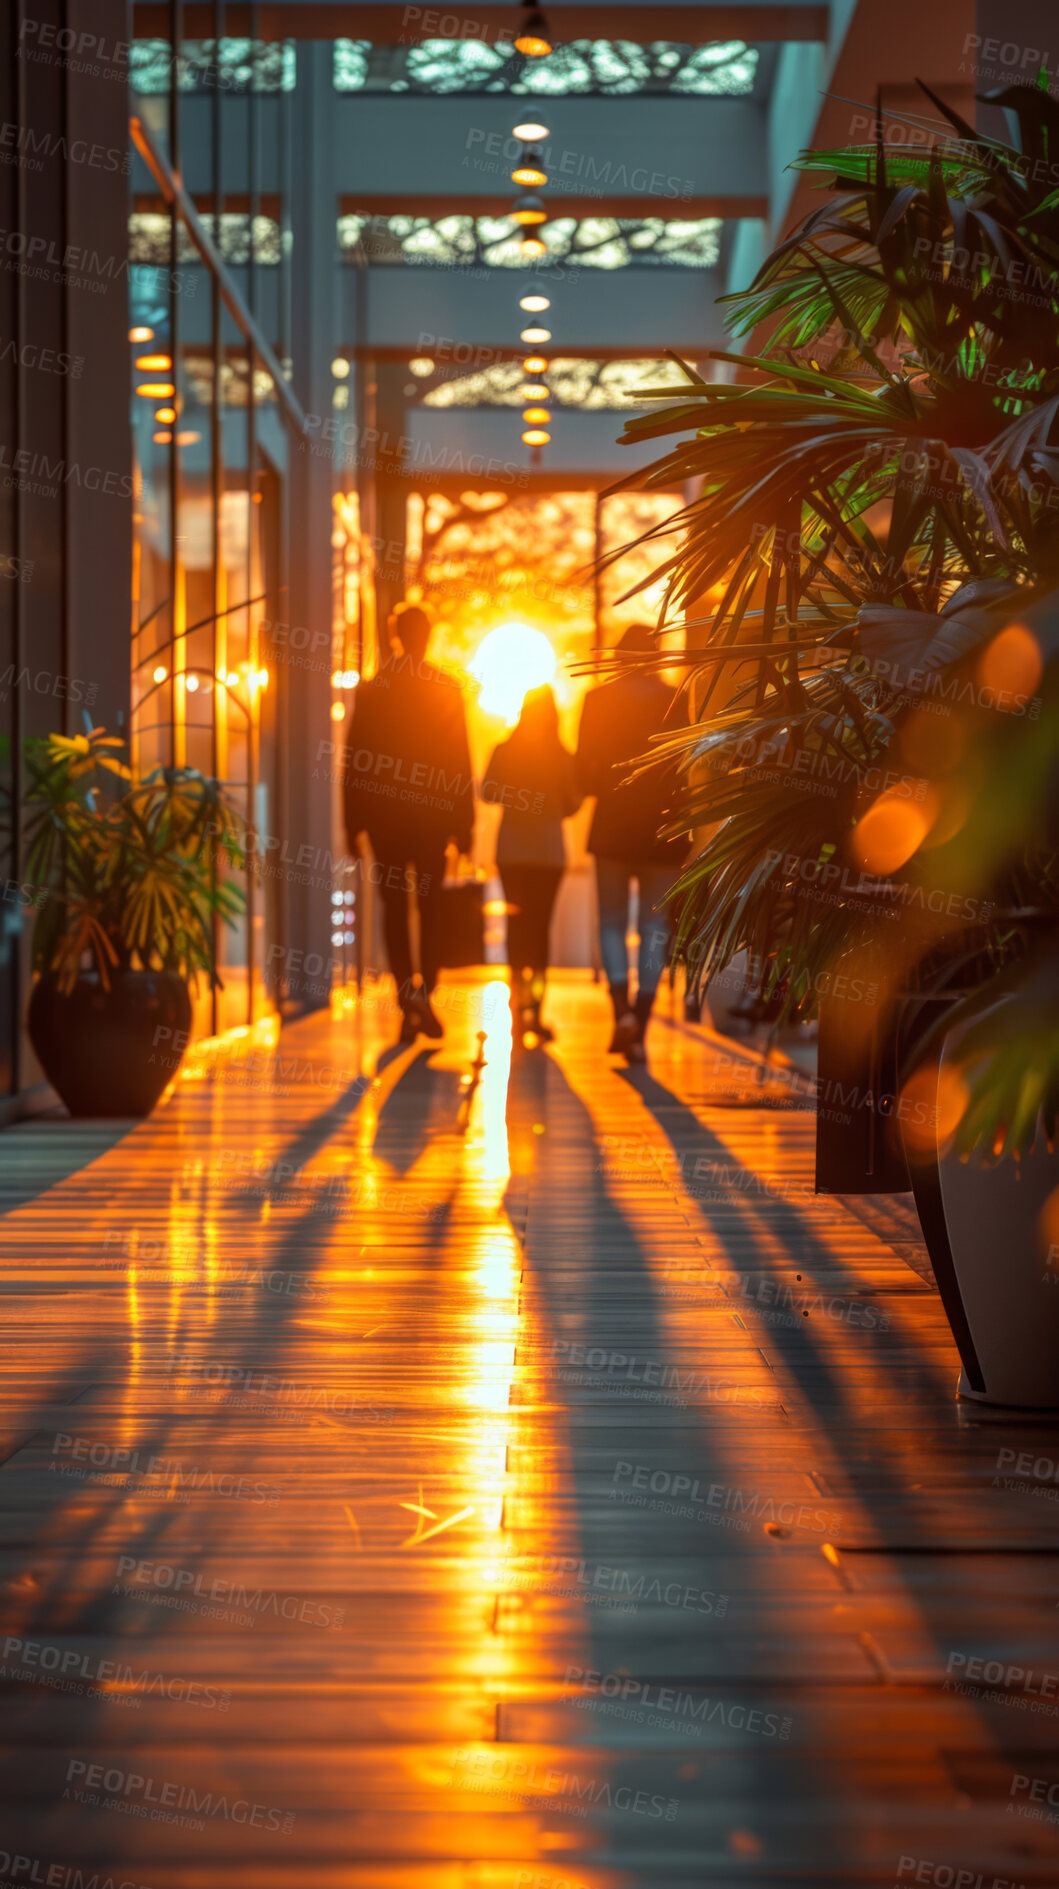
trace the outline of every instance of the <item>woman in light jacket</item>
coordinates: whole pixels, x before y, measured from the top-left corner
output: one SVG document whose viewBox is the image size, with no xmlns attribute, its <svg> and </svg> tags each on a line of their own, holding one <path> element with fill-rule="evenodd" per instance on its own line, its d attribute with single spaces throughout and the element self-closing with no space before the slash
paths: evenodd
<svg viewBox="0 0 1059 1889">
<path fill-rule="evenodd" d="M 482 788 L 482 799 L 501 804 L 503 811 L 496 856 L 508 910 L 508 961 L 510 968 L 514 1041 L 523 1047 L 553 1040 L 553 1031 L 542 1023 L 540 1015 L 546 980 L 550 920 L 566 860 L 561 822 L 578 810 L 582 797 L 577 788 L 573 758 L 561 742 L 555 698 L 548 686 L 527 693 L 516 729 L 494 751 Z"/>
</svg>

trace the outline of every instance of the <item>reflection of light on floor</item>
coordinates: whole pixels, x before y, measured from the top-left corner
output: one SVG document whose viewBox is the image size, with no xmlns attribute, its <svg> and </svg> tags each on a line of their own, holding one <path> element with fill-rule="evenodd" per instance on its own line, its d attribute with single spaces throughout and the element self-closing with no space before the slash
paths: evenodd
<svg viewBox="0 0 1059 1889">
<path fill-rule="evenodd" d="M 486 634 L 469 666 L 470 673 L 480 685 L 478 704 L 483 713 L 501 717 L 511 726 L 517 721 L 524 697 L 528 691 L 554 682 L 557 663 L 555 651 L 546 635 L 540 630 L 518 622 L 510 622 L 498 626 Z"/>
</svg>

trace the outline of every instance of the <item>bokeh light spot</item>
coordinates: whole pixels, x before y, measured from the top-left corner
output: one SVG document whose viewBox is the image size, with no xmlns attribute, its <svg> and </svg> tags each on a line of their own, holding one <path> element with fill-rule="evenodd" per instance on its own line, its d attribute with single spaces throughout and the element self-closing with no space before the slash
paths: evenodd
<svg viewBox="0 0 1059 1889">
<path fill-rule="evenodd" d="M 982 688 L 994 691 L 996 696 L 995 706 L 1004 713 L 1024 705 L 1024 699 L 1033 696 L 1043 672 L 1043 660 L 1037 637 L 1026 627 L 1018 623 L 1006 626 L 988 645 L 979 660 L 978 677 Z"/>
<path fill-rule="evenodd" d="M 887 789 L 864 814 L 854 830 L 852 843 L 854 855 L 862 870 L 881 877 L 891 874 L 911 858 L 930 830 L 938 809 L 937 797 L 932 789 L 927 788 L 920 797 L 915 797 L 915 791 L 924 785 L 910 780 L 895 788 Z"/>
</svg>

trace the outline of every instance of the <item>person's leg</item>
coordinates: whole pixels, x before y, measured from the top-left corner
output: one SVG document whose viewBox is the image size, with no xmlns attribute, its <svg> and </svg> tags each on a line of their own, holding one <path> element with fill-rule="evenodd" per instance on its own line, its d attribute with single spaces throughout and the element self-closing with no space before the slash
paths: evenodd
<svg viewBox="0 0 1059 1889">
<path fill-rule="evenodd" d="M 417 896 L 420 924 L 420 955 L 424 997 L 428 1000 L 436 985 L 440 969 L 441 933 L 443 886 L 446 867 L 445 848 L 421 849 L 415 868 Z"/>
<path fill-rule="evenodd" d="M 510 1000 L 514 1041 L 519 1044 L 524 1026 L 523 1014 L 532 1003 L 532 964 L 534 933 L 534 899 L 533 868 L 527 865 L 507 864 L 501 873 L 507 910 L 507 955 L 510 978 Z"/>
<path fill-rule="evenodd" d="M 551 1040 L 552 1032 L 541 1023 L 540 1014 L 546 980 L 550 920 L 563 869 L 559 867 L 529 865 L 508 866 L 503 871 L 505 898 L 508 907 L 508 960 L 511 978 L 511 1005 L 516 1036 L 530 1029 L 543 1040 Z"/>
<path fill-rule="evenodd" d="M 384 937 L 390 970 L 395 980 L 398 1005 L 405 1009 L 412 990 L 412 967 L 408 917 L 408 896 L 402 873 L 400 885 L 386 883 L 389 875 L 384 865 L 376 888 L 382 899 Z M 375 856 L 379 859 L 379 849 L 373 845 Z"/>
<path fill-rule="evenodd" d="M 638 941 L 638 989 L 635 1004 L 636 1035 L 626 1051 L 631 1061 L 646 1062 L 644 1039 L 659 982 L 668 958 L 672 930 L 667 898 L 676 873 L 668 864 L 642 862 L 635 869 L 639 890 Z"/>
<path fill-rule="evenodd" d="M 628 985 L 628 959 L 627 942 L 630 867 L 626 862 L 596 857 L 596 871 L 599 917 L 600 952 L 603 966 L 617 1009 L 619 996 L 624 995 L 623 1009 L 627 1007 Z"/>
<path fill-rule="evenodd" d="M 531 1026 L 543 1040 L 552 1040 L 553 1032 L 542 1024 L 540 1013 L 545 991 L 549 952 L 550 923 L 558 890 L 563 874 L 563 867 L 538 866 L 527 869 L 531 877 L 527 892 L 529 902 L 526 962 L 529 972 L 528 1004 Z"/>
<path fill-rule="evenodd" d="M 628 983 L 629 971 L 627 940 L 629 909 L 629 882 L 633 869 L 628 862 L 596 857 L 600 936 L 600 954 L 608 980 L 615 1022 L 607 1053 L 624 1053 L 636 1038 L 638 1026 L 630 1004 Z"/>
<path fill-rule="evenodd" d="M 648 1015 L 668 958 L 672 929 L 668 898 L 678 871 L 668 863 L 644 862 L 635 868 L 639 889 L 639 907 L 638 988 L 646 1003 Z"/>
</svg>

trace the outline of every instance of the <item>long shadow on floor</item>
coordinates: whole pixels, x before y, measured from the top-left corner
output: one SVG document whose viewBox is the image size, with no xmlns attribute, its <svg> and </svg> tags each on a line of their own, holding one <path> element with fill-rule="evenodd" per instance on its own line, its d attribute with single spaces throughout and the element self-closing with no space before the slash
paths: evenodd
<svg viewBox="0 0 1059 1889">
<path fill-rule="evenodd" d="M 694 1482 L 731 1482 L 740 1419 L 730 1411 L 666 1388 L 688 1369 L 666 1333 L 651 1261 L 635 1226 L 611 1191 L 594 1120 L 551 1054 L 537 1053 L 513 1060 L 507 1114 L 512 1175 L 506 1204 L 525 1248 L 521 1398 L 555 1406 L 549 1458 L 557 1493 L 538 1497 L 542 1525 L 534 1540 L 520 1540 L 530 1594 L 583 1603 L 571 1609 L 582 1645 L 571 1643 L 570 1662 L 606 1675 L 607 1695 L 580 1691 L 573 1677 L 558 1738 L 606 1750 L 605 1761 L 586 1753 L 582 1771 L 606 1773 L 614 1789 L 649 1790 L 686 1804 L 701 1796 L 708 1741 L 689 1742 L 678 1719 L 613 1704 L 618 1675 L 673 1689 L 705 1714 L 740 1697 L 740 1686 L 715 1682 L 726 1624 L 714 1597 L 721 1566 L 728 1594 L 752 1590 L 756 1572 L 738 1536 L 624 1504 L 630 1464 Z M 756 1749 L 734 1758 L 743 1791 L 765 1790 Z M 673 1838 L 657 1824 L 644 1840 L 655 1866 Z M 633 1829 L 621 1858 L 632 1868 L 640 1832 Z"/>
</svg>

